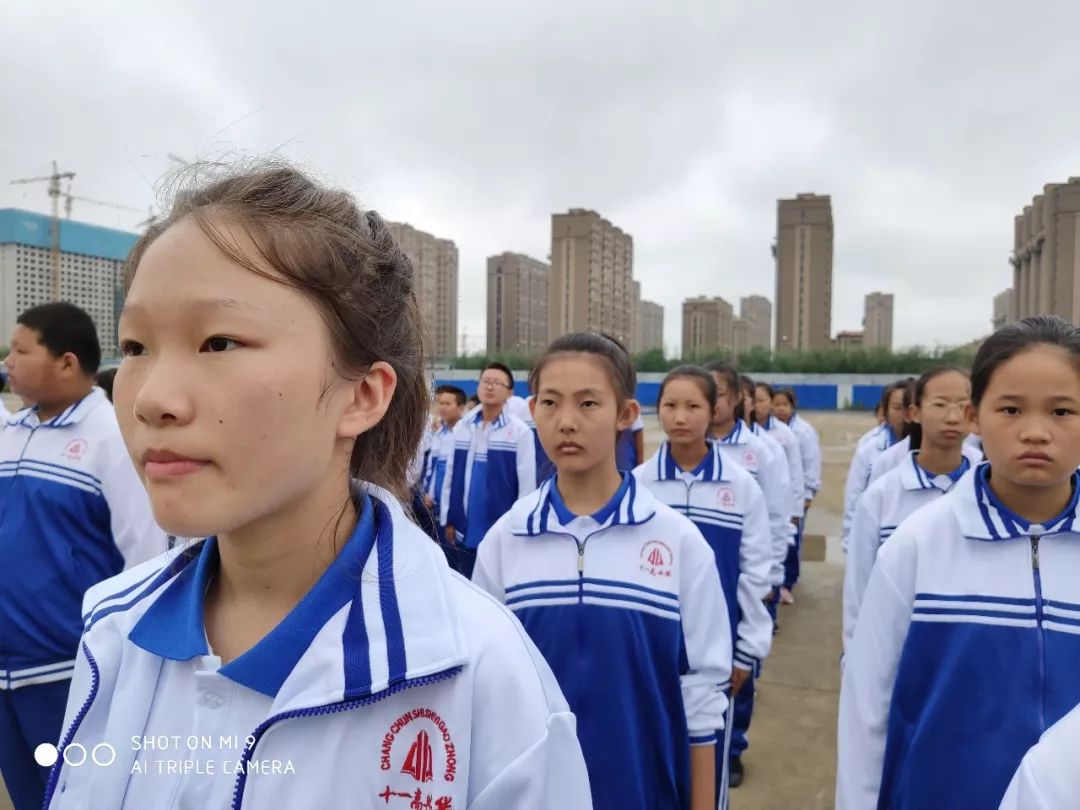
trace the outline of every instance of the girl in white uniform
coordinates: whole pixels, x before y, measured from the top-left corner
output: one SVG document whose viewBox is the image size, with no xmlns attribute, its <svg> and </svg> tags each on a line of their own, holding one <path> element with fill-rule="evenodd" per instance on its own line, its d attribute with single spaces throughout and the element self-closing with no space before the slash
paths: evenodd
<svg viewBox="0 0 1080 810">
<path fill-rule="evenodd" d="M 894 383 L 885 388 L 882 399 L 885 421 L 868 433 L 860 440 L 850 466 L 845 487 L 842 529 L 842 549 L 847 552 L 851 525 L 857 501 L 868 485 L 873 462 L 883 452 L 903 438 L 903 431 L 905 419 L 904 402 L 904 391 L 908 384 L 907 380 Z"/>
<path fill-rule="evenodd" d="M 871 485 L 859 500 L 852 527 L 845 573 L 843 604 L 843 634 L 845 649 L 852 636 L 865 589 L 880 549 L 907 516 L 950 491 L 959 478 L 972 466 L 962 451 L 968 428 L 966 409 L 970 401 L 971 386 L 968 374 L 960 369 L 944 367 L 925 372 L 915 384 L 911 414 L 912 430 L 910 437 L 919 449 L 909 452 L 903 461 Z"/>
<path fill-rule="evenodd" d="M 406 468 L 423 428 L 428 400 L 413 269 L 376 213 L 359 210 L 349 193 L 323 188 L 289 167 L 274 167 L 231 175 L 179 197 L 169 215 L 151 227 L 133 249 L 119 336 L 124 358 L 115 382 L 116 411 L 127 448 L 149 491 L 156 519 L 169 533 L 204 538 L 92 588 L 83 600 L 84 630 L 60 746 L 44 806 L 56 809 L 349 807 L 445 810 L 520 807 L 590 807 L 589 788 L 572 716 L 549 669 L 510 612 L 450 570 L 438 548 L 405 516 Z"/>
</svg>

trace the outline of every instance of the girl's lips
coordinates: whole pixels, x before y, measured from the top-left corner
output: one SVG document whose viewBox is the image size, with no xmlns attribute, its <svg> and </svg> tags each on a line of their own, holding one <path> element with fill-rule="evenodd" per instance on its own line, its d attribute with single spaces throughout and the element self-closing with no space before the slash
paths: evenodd
<svg viewBox="0 0 1080 810">
<path fill-rule="evenodd" d="M 155 480 L 175 479 L 198 471 L 207 466 L 210 462 L 186 459 L 175 461 L 147 461 L 144 465 L 144 470 L 148 478 Z"/>
</svg>

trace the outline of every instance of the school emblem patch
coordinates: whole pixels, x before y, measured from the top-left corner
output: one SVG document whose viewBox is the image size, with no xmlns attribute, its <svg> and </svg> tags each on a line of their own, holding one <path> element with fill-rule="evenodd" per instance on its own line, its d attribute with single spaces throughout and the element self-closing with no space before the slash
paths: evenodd
<svg viewBox="0 0 1080 810">
<path fill-rule="evenodd" d="M 661 541 L 655 540 L 649 540 L 643 546 L 640 553 L 640 569 L 655 577 L 672 577 L 673 554 L 669 546 Z"/>
<path fill-rule="evenodd" d="M 720 506 L 729 509 L 734 507 L 735 503 L 735 497 L 731 488 L 726 486 L 718 489 L 717 500 Z"/>
<path fill-rule="evenodd" d="M 63 451 L 62 456 L 69 459 L 77 461 L 82 460 L 88 448 L 88 442 L 82 438 L 76 438 L 69 442 Z"/>
<path fill-rule="evenodd" d="M 746 466 L 751 469 L 756 468 L 756 456 L 754 452 L 750 451 L 746 451 L 743 456 L 743 461 Z"/>
<path fill-rule="evenodd" d="M 399 716 L 392 724 L 384 736 L 380 749 L 380 770 L 391 774 L 397 785 L 389 784 L 376 796 L 386 804 L 420 810 L 453 810 L 453 796 L 440 794 L 439 784 L 453 783 L 456 778 L 457 756 L 452 736 L 445 722 L 436 711 L 426 708 L 414 708 Z"/>
</svg>

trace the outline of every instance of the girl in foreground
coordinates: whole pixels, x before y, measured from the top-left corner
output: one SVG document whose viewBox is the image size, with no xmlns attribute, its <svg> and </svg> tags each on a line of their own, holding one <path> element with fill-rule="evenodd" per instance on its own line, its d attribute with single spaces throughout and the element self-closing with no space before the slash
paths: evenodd
<svg viewBox="0 0 1080 810">
<path fill-rule="evenodd" d="M 839 727 L 837 808 L 996 808 L 1024 754 L 1048 727 L 1080 703 L 1080 554 L 1077 509 L 1077 466 L 1080 462 L 1080 330 L 1055 317 L 1028 318 L 999 330 L 984 342 L 974 361 L 968 417 L 978 426 L 988 460 L 963 477 L 949 493 L 909 516 L 880 551 L 866 590 L 842 678 Z"/>
<path fill-rule="evenodd" d="M 510 614 L 448 569 L 438 547 L 404 516 L 406 470 L 423 430 L 427 401 L 413 270 L 376 213 L 361 211 L 346 193 L 320 187 L 289 167 L 234 174 L 178 199 L 169 216 L 149 229 L 129 256 L 127 301 L 118 328 L 124 359 L 115 381 L 116 410 L 128 450 L 148 489 L 156 519 L 167 531 L 185 537 L 208 537 L 91 588 L 84 601 L 85 628 L 69 701 L 60 759 L 51 774 L 46 808 L 233 807 L 480 808 L 590 806 L 588 784 L 571 714 L 548 669 Z M 75 767 L 86 751 L 111 767 Z"/>
<path fill-rule="evenodd" d="M 659 501 L 629 473 L 619 473 L 616 460 L 616 435 L 633 424 L 639 413 L 632 362 L 622 345 L 600 333 L 573 333 L 554 341 L 530 374 L 533 414 L 544 448 L 557 474 L 519 502 L 493 526 L 479 548 L 474 580 L 514 610 L 550 664 L 576 716 L 597 810 L 716 809 L 714 754 L 717 730 L 723 729 L 732 656 L 727 610 L 712 550 L 691 522 Z"/>
<path fill-rule="evenodd" d="M 633 472 L 637 480 L 665 504 L 690 518 L 712 548 L 726 601 L 730 630 L 734 643 L 731 695 L 737 695 L 752 673 L 756 673 L 771 649 L 772 621 L 763 601 L 770 590 L 769 576 L 773 557 L 772 539 L 763 494 L 751 475 L 738 465 L 724 461 L 719 445 L 712 437 L 711 423 L 717 400 L 716 384 L 711 373 L 700 367 L 684 366 L 672 370 L 662 382 L 657 406 L 661 424 L 668 437 L 656 454 Z M 726 808 L 728 745 L 717 745 L 718 805 Z M 730 736 L 731 715 L 725 725 Z"/>
</svg>

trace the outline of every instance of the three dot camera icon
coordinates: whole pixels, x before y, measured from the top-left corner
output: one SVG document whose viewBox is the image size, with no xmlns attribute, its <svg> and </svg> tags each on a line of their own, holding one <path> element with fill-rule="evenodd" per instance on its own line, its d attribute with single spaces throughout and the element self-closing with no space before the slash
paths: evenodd
<svg viewBox="0 0 1080 810">
<path fill-rule="evenodd" d="M 64 763 L 71 767 L 79 767 L 90 761 L 96 766 L 105 767 L 112 765 L 116 758 L 116 750 L 107 743 L 99 743 L 88 751 L 84 745 L 73 743 L 65 748 L 63 752 Z M 54 744 L 48 743 L 43 743 L 36 747 L 34 754 L 35 761 L 43 767 L 51 767 L 56 763 L 60 756 L 58 748 Z"/>
</svg>

